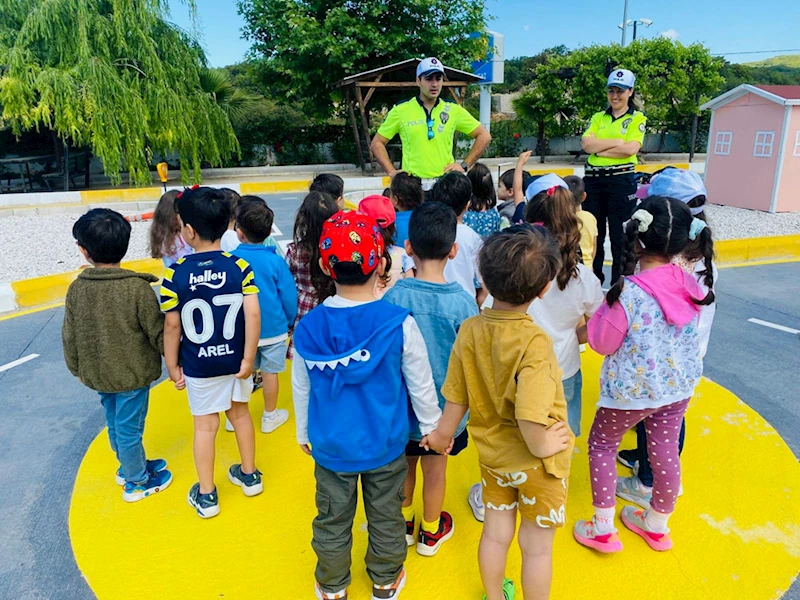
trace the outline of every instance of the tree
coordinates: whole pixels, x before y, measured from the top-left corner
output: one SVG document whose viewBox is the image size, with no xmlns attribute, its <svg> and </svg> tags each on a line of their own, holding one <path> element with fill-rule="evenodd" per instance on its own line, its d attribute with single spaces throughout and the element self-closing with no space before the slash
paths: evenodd
<svg viewBox="0 0 800 600">
<path fill-rule="evenodd" d="M 200 84 L 203 91 L 211 96 L 214 102 L 220 107 L 234 127 L 238 126 L 246 122 L 250 113 L 256 108 L 263 99 L 258 95 L 250 93 L 235 85 L 229 72 L 224 69 L 206 69 L 200 73 Z"/>
<path fill-rule="evenodd" d="M 578 49 L 566 55 L 552 55 L 534 70 L 534 80 L 515 105 L 522 116 L 539 121 L 540 143 L 546 138 L 564 134 L 565 127 L 573 132 L 579 131 L 585 127 L 592 115 L 604 106 L 607 75 L 612 69 L 620 67 L 632 70 L 637 76 L 636 90 L 644 100 L 649 129 L 660 133 L 684 131 L 688 129 L 701 104 L 718 92 L 723 82 L 720 72 L 724 63 L 721 58 L 711 56 L 707 48 L 699 44 L 685 45 L 663 38 L 636 41 L 624 48 L 615 44 L 605 46 L 595 45 Z M 564 126 L 564 118 L 575 117 L 571 122 Z"/>
<path fill-rule="evenodd" d="M 531 84 L 535 77 L 535 70 L 538 65 L 544 64 L 555 56 L 564 56 L 570 53 L 567 47 L 563 45 L 545 49 L 537 55 L 513 58 L 505 61 L 504 70 L 504 83 L 499 85 L 494 85 L 492 89 L 493 93 L 503 94 L 516 92 Z"/>
<path fill-rule="evenodd" d="M 342 96 L 330 86 L 345 76 L 414 57 L 437 56 L 447 65 L 457 68 L 467 68 L 470 61 L 481 57 L 485 52 L 485 37 L 470 37 L 471 32 L 484 32 L 486 21 L 485 0 L 467 0 L 460 2 L 445 0 L 312 0 L 238 0 L 239 12 L 245 19 L 245 35 L 253 41 L 252 54 L 261 58 L 262 76 L 276 95 L 285 102 L 300 103 L 309 116 L 322 120 L 332 115 Z"/>
<path fill-rule="evenodd" d="M 572 133 L 571 129 L 574 125 L 575 108 L 570 101 L 568 93 L 568 84 L 566 80 L 558 77 L 557 73 L 546 72 L 547 66 L 541 65 L 537 70 L 540 74 L 535 84 L 528 87 L 513 103 L 515 110 L 521 119 L 531 124 L 535 129 L 537 137 L 537 152 L 540 156 L 540 162 L 544 163 L 547 150 L 547 140 L 551 138 Z"/>
<path fill-rule="evenodd" d="M 121 182 L 120 172 L 125 168 L 137 186 L 152 183 L 149 165 L 152 154 L 178 152 L 184 181 L 199 181 L 201 163 L 219 164 L 238 151 L 238 144 L 225 109 L 200 86 L 205 67 L 205 56 L 196 42 L 186 33 L 165 21 L 167 0 L 0 0 L 0 102 L 2 117 L 18 137 L 23 130 L 47 128 L 74 146 L 90 146 L 115 184 Z M 187 0 L 193 10 L 194 0 Z"/>
</svg>

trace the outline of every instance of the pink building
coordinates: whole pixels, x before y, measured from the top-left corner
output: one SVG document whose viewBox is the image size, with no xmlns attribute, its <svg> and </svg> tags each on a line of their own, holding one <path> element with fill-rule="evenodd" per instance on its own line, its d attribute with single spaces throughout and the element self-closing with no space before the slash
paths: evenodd
<svg viewBox="0 0 800 600">
<path fill-rule="evenodd" d="M 702 105 L 701 110 L 711 109 L 712 113 L 705 170 L 705 183 L 708 190 L 709 202 L 726 205 L 772 212 L 800 211 L 800 86 L 756 86 L 743 84 Z"/>
</svg>

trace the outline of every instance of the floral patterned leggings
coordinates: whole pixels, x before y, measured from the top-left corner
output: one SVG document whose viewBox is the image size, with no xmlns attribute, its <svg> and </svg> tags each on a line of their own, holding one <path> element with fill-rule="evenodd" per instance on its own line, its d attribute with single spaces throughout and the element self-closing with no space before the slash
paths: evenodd
<svg viewBox="0 0 800 600">
<path fill-rule="evenodd" d="M 629 410 L 598 408 L 588 441 L 591 482 L 594 506 L 600 508 L 614 508 L 617 476 L 615 459 L 623 434 L 643 420 L 648 440 L 648 451 L 654 475 L 652 509 L 659 513 L 670 514 L 674 509 L 680 485 L 681 473 L 678 443 L 682 420 L 688 406 L 689 399 L 654 409 Z"/>
</svg>

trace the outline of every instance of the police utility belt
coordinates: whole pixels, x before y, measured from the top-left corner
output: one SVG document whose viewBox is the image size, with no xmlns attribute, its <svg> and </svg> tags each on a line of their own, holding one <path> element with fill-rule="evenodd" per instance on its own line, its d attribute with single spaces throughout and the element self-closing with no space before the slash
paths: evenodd
<svg viewBox="0 0 800 600">
<path fill-rule="evenodd" d="M 426 179 L 421 179 L 421 183 L 423 191 L 428 191 L 432 189 L 438 180 L 440 178 L 430 178 Z"/>
<path fill-rule="evenodd" d="M 632 163 L 618 165 L 600 166 L 594 166 L 587 163 L 585 167 L 585 177 L 604 177 L 635 173 L 635 165 Z"/>
</svg>

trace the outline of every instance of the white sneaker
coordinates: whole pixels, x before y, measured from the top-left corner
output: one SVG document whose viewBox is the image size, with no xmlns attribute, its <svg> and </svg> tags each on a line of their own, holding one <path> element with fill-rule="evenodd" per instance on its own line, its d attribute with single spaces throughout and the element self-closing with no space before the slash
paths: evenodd
<svg viewBox="0 0 800 600">
<path fill-rule="evenodd" d="M 270 418 L 264 413 L 262 414 L 261 425 L 261 432 L 267 434 L 273 432 L 288 421 L 289 415 L 288 411 L 284 409 L 276 409 L 274 417 Z"/>
<path fill-rule="evenodd" d="M 231 432 L 235 432 L 234 427 L 231 421 L 226 417 L 225 420 L 226 422 L 225 427 L 226 431 Z"/>
<path fill-rule="evenodd" d="M 482 483 L 475 483 L 470 489 L 468 497 L 468 502 L 473 512 L 474 518 L 480 522 L 484 521 L 485 508 L 482 499 Z"/>
</svg>

